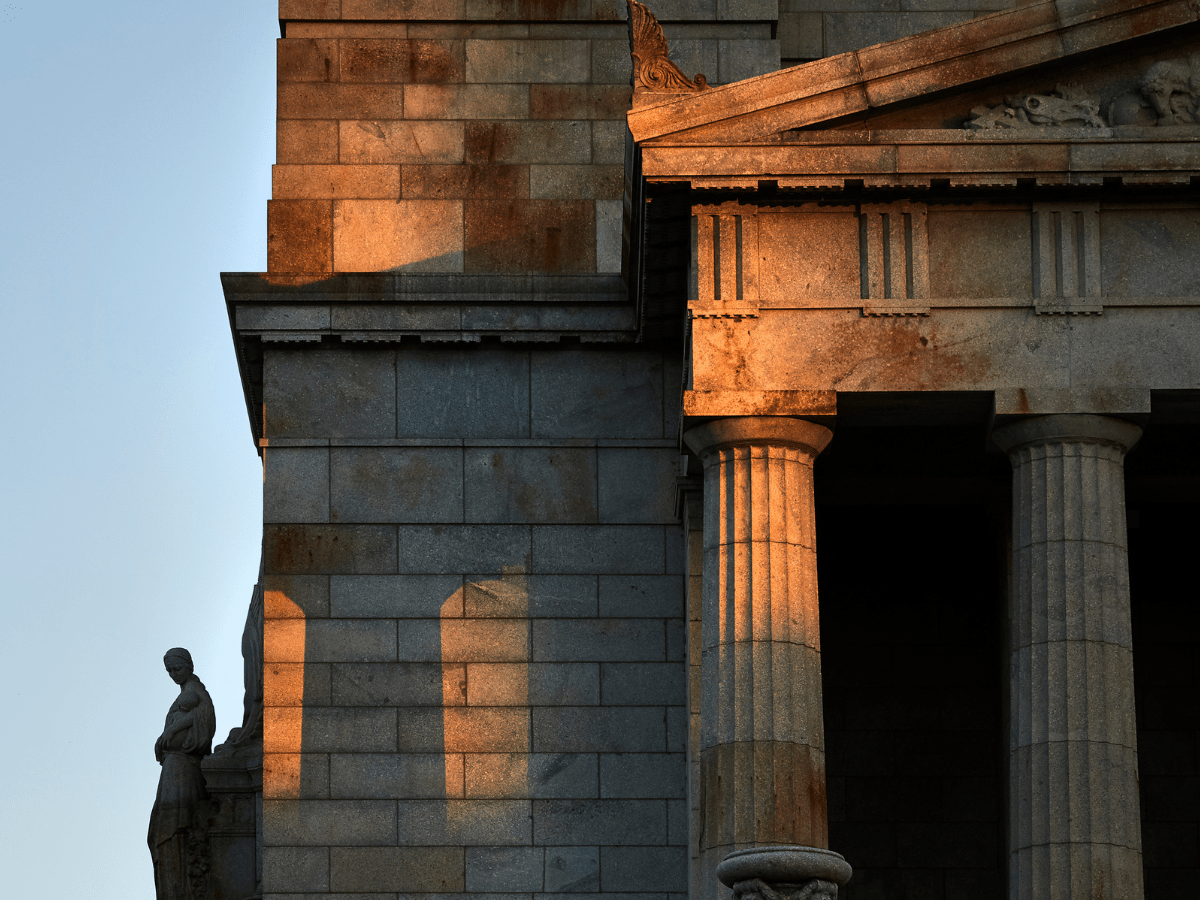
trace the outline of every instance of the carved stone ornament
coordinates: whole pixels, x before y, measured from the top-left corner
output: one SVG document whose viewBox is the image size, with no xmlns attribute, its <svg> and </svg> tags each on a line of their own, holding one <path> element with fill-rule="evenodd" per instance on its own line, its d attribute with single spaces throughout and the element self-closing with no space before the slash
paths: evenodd
<svg viewBox="0 0 1200 900">
<path fill-rule="evenodd" d="M 1101 103 L 1073 85 L 1059 85 L 1052 94 L 1024 94 L 1007 97 L 1004 104 L 995 107 L 979 106 L 971 110 L 972 117 L 964 126 L 969 130 L 1063 127 L 1103 128 L 1127 126 L 1154 127 L 1200 126 L 1200 52 L 1187 58 L 1165 60 L 1152 64 L 1130 89 L 1119 94 L 1107 104 L 1106 115 L 1100 115 Z"/>
<path fill-rule="evenodd" d="M 688 79 L 684 74 L 668 57 L 668 47 L 661 25 L 647 7 L 636 0 L 627 0 L 629 11 L 628 24 L 631 56 L 634 64 L 632 81 L 634 92 L 684 93 L 699 91 L 708 87 L 704 74 L 697 74 L 694 81 Z"/>
<path fill-rule="evenodd" d="M 163 658 L 169 676 L 180 686 L 180 692 L 168 711 L 163 732 L 155 744 L 155 755 L 162 768 L 157 793 L 149 822 L 148 843 L 152 858 L 157 900 L 212 900 L 211 859 L 207 828 L 211 804 L 200 765 L 202 759 L 210 754 L 216 725 L 213 704 L 203 684 L 194 674 L 190 653 L 184 648 L 172 648 Z"/>
<path fill-rule="evenodd" d="M 837 900 L 839 888 L 848 882 L 852 874 L 851 868 L 840 854 L 821 848 L 789 846 L 769 846 L 734 852 L 725 857 L 716 869 L 717 878 L 732 889 L 735 900 Z"/>
<path fill-rule="evenodd" d="M 1098 101 L 1085 95 L 1074 86 L 1058 85 L 1054 93 L 1046 95 L 1036 94 L 1024 94 L 1007 97 L 1004 104 L 993 108 L 980 106 L 970 110 L 973 118 L 966 123 L 966 128 L 972 130 L 1049 127 L 1088 127 L 1103 128 L 1108 125 L 1099 114 L 1100 105 Z"/>
<path fill-rule="evenodd" d="M 264 575 L 263 565 L 260 560 L 259 579 L 253 590 L 241 643 L 244 668 L 244 712 L 242 726 L 232 728 L 224 742 L 215 749 L 214 757 L 234 757 L 261 760 L 263 729 L 263 681 Z"/>
</svg>

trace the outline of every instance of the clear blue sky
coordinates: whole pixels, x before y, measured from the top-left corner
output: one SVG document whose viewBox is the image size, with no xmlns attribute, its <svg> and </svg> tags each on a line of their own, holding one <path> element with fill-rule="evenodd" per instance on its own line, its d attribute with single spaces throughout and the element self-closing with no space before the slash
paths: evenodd
<svg viewBox="0 0 1200 900">
<path fill-rule="evenodd" d="M 277 8 L 273 0 L 207 0 L 195 2 L 20 0 L 0 3 L 0 32 L 4 38 L 0 300 L 3 309 L 0 588 L 1 743 L 6 787 L 0 819 L 0 860 L 5 896 L 136 900 L 155 896 L 145 834 L 158 774 L 152 747 L 177 689 L 163 672 L 162 653 L 172 645 L 188 646 L 216 704 L 219 739 L 241 720 L 240 634 L 258 564 L 262 473 L 252 445 L 218 273 L 266 268 L 265 212 L 274 152 L 274 69 Z"/>
</svg>

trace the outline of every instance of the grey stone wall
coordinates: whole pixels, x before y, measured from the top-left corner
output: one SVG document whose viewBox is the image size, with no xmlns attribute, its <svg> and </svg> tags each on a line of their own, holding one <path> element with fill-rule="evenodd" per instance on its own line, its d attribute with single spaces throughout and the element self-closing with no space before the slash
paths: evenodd
<svg viewBox="0 0 1200 900">
<path fill-rule="evenodd" d="M 683 536 L 673 510 L 678 426 L 667 388 L 680 380 L 673 355 L 650 349 L 403 344 L 384 347 L 331 345 L 269 346 L 264 358 L 265 450 L 264 512 L 267 578 L 264 891 L 275 899 L 315 893 L 400 895 L 517 894 L 621 900 L 668 900 L 687 891 L 686 712 Z"/>
<path fill-rule="evenodd" d="M 948 25 L 991 12 L 1020 5 L 1012 0 L 779 0 L 778 39 L 783 66 L 850 51 Z"/>
</svg>

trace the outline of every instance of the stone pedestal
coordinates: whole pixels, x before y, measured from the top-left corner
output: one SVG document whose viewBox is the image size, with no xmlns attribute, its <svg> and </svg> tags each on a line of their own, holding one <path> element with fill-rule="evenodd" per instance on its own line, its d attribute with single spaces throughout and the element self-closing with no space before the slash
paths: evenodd
<svg viewBox="0 0 1200 900">
<path fill-rule="evenodd" d="M 1010 896 L 1023 900 L 1136 900 L 1143 898 L 1133 674 L 1123 474 L 1123 456 L 1140 436 L 1140 428 L 1124 421 L 1092 415 L 1057 415 L 1024 420 L 997 429 L 992 437 L 1009 455 L 1014 469 L 1011 628 L 1010 814 Z"/>
<path fill-rule="evenodd" d="M 214 900 L 250 900 L 261 897 L 261 861 L 258 850 L 261 845 L 262 757 L 214 756 L 206 757 L 201 766 L 212 803 L 212 814 L 208 824 L 208 832 Z"/>
<path fill-rule="evenodd" d="M 702 457 L 704 467 L 704 555 L 701 676 L 701 867 L 712 873 L 722 858 L 735 851 L 771 845 L 802 845 L 821 849 L 828 846 L 812 464 L 833 433 L 809 421 L 782 417 L 723 418 L 690 429 L 683 438 Z"/>
</svg>

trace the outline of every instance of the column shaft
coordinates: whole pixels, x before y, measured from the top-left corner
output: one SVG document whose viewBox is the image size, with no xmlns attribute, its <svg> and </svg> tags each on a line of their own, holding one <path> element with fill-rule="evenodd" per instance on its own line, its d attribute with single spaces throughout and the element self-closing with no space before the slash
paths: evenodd
<svg viewBox="0 0 1200 900">
<path fill-rule="evenodd" d="M 689 431 L 685 440 L 702 454 L 704 465 L 704 558 L 701 687 L 701 848 L 708 869 L 732 850 L 778 844 L 828 847 L 813 497 L 812 463 L 832 434 L 822 426 L 796 419 L 725 419 Z"/>
<path fill-rule="evenodd" d="M 1123 469 L 1124 454 L 1140 435 L 1140 429 L 1124 421 L 1076 414 L 1027 420 L 996 430 L 995 439 L 1009 454 L 1014 469 L 1011 634 L 1010 810 L 1010 895 L 1021 900 L 1141 900 L 1143 893 Z"/>
</svg>

